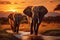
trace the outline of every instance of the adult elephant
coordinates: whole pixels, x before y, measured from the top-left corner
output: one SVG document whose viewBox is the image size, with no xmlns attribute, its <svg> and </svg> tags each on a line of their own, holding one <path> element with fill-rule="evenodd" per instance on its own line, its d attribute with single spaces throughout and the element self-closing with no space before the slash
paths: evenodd
<svg viewBox="0 0 60 40">
<path fill-rule="evenodd" d="M 11 30 L 12 28 L 13 32 L 18 33 L 19 29 L 19 26 L 23 18 L 24 17 L 20 14 L 15 13 L 17 14 L 15 14 L 13 13 L 8 16 L 10 25 L 11 25 Z"/>
<path fill-rule="evenodd" d="M 48 11 L 46 8 L 47 7 L 41 6 L 28 6 L 28 7 L 24 9 L 23 13 L 29 17 L 32 18 L 31 26 L 30 30 L 31 28 L 30 34 L 34 34 L 32 33 L 34 32 L 36 36 L 38 34 L 38 30 L 39 26 L 40 25 L 42 20 L 44 16 Z"/>
</svg>

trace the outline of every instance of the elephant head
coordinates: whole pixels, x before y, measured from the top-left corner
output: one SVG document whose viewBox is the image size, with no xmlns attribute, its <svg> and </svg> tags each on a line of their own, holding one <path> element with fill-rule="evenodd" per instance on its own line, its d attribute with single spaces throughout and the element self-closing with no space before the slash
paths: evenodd
<svg viewBox="0 0 60 40">
<path fill-rule="evenodd" d="M 22 20 L 23 16 L 20 14 L 15 14 L 14 17 L 15 21 L 19 22 L 20 21 Z"/>
<path fill-rule="evenodd" d="M 26 23 L 28 23 L 27 16 L 25 15 L 20 14 L 16 14 L 14 15 L 15 21 L 15 22 Z"/>
<path fill-rule="evenodd" d="M 24 9 L 23 13 L 30 17 L 32 17 L 32 13 L 37 14 L 38 12 L 41 17 L 41 15 L 45 15 L 48 11 L 44 6 L 29 6 L 28 7 Z M 33 7 L 33 9 L 31 8 Z"/>
</svg>

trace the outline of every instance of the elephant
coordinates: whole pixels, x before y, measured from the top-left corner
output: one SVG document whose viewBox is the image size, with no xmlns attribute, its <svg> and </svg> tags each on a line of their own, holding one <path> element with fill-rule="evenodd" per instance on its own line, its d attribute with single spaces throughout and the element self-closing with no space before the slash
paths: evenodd
<svg viewBox="0 0 60 40">
<path fill-rule="evenodd" d="M 48 11 L 46 7 L 42 6 L 29 6 L 24 9 L 23 13 L 32 19 L 30 25 L 31 23 L 30 30 L 30 34 L 33 34 L 33 32 L 36 36 L 38 34 L 38 30 L 39 26 L 40 25 L 45 14 L 47 14 Z"/>
<path fill-rule="evenodd" d="M 19 26 L 21 22 L 25 16 L 19 13 L 13 14 L 13 13 L 8 16 L 10 22 L 9 22 L 11 26 L 11 30 L 12 29 L 14 33 L 20 33 L 18 32 L 19 30 Z"/>
</svg>

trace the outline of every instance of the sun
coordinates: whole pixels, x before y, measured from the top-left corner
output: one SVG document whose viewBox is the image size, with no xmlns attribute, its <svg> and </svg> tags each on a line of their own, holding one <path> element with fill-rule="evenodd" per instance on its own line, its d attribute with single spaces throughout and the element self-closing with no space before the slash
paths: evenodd
<svg viewBox="0 0 60 40">
<path fill-rule="evenodd" d="M 14 9 L 10 9 L 7 11 L 16 12 L 16 10 Z"/>
</svg>

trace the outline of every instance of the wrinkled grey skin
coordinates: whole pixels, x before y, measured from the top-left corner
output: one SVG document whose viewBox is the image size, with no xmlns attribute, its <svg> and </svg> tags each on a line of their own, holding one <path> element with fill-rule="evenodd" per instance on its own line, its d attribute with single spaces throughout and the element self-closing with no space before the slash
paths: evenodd
<svg viewBox="0 0 60 40">
<path fill-rule="evenodd" d="M 10 14 L 8 17 L 10 22 L 9 22 L 11 26 L 11 29 L 14 31 L 12 32 L 17 32 L 18 34 L 20 22 L 22 21 L 24 16 L 20 14 Z"/>
<path fill-rule="evenodd" d="M 31 28 L 30 29 L 31 29 L 30 33 L 33 34 L 33 32 L 34 32 L 35 35 L 37 35 L 38 34 L 38 29 L 40 24 L 41 24 L 41 22 L 45 14 L 47 14 L 48 10 L 44 6 L 34 6 L 34 7 L 33 6 L 28 6 L 27 8 L 25 8 L 25 10 L 23 11 L 25 15 L 27 15 L 27 16 L 32 18 Z M 33 31 L 33 30 L 35 30 Z M 33 15 L 34 14 L 34 15 Z"/>
</svg>

